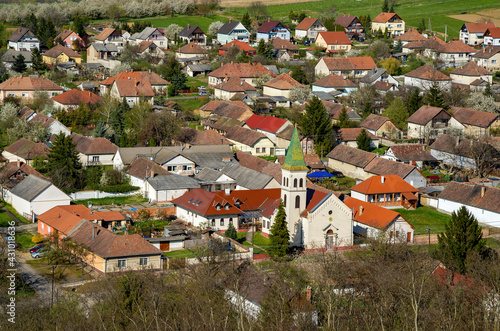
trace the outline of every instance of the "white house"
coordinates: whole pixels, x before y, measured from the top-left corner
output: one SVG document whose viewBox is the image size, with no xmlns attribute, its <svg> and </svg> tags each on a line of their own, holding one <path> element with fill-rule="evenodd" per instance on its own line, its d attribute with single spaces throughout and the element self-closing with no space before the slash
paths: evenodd
<svg viewBox="0 0 500 331">
<path fill-rule="evenodd" d="M 190 177 L 173 174 L 168 175 L 160 176 L 151 176 L 146 179 L 148 186 L 148 197 L 150 202 L 164 203 L 169 202 L 181 196 L 192 189 L 200 188 L 200 184 L 194 179 Z"/>
<path fill-rule="evenodd" d="M 447 90 L 451 88 L 451 78 L 443 73 L 433 68 L 428 65 L 424 65 L 404 75 L 404 84 L 406 85 L 418 87 L 421 89 L 426 90 L 430 89 L 431 87 L 435 85 L 439 86 L 442 90 Z"/>
<path fill-rule="evenodd" d="M 233 21 L 230 19 L 218 30 L 217 35 L 217 41 L 224 45 L 234 40 L 237 40 L 249 43 L 250 33 L 241 22 L 237 21 Z"/>
<path fill-rule="evenodd" d="M 500 46 L 500 27 L 496 27 L 498 28 L 488 28 L 484 34 L 483 36 L 484 40 L 483 44 L 486 46 Z"/>
<path fill-rule="evenodd" d="M 296 39 L 302 39 L 306 36 L 309 42 L 314 42 L 319 32 L 327 31 L 326 27 L 316 18 L 306 17 L 299 24 L 295 29 L 295 35 Z"/>
<path fill-rule="evenodd" d="M 256 39 L 258 41 L 262 39 L 268 41 L 276 38 L 280 38 L 284 40 L 290 40 L 290 30 L 283 25 L 280 21 L 275 21 L 269 19 L 261 25 L 257 30 L 257 34 Z"/>
<path fill-rule="evenodd" d="M 475 45 L 480 45 L 483 41 L 483 37 L 487 29 L 495 28 L 495 23 L 480 23 L 476 22 L 474 23 L 464 23 L 461 28 L 460 33 L 459 39 L 466 44 L 474 46 Z"/>
<path fill-rule="evenodd" d="M 36 216 L 45 212 L 56 206 L 63 205 L 69 205 L 71 201 L 70 197 L 58 188 L 48 181 L 40 178 L 36 176 L 30 175 L 14 187 L 11 192 L 12 200 L 12 205 L 19 214 L 30 220 L 34 220 Z"/>
<path fill-rule="evenodd" d="M 472 144 L 470 140 L 456 136 L 452 136 L 447 134 L 443 134 L 430 146 L 431 150 L 431 155 L 444 164 L 458 168 L 476 170 L 476 163 L 471 155 L 471 151 L 470 149 Z"/>
<path fill-rule="evenodd" d="M 28 28 L 18 27 L 15 31 L 8 39 L 8 48 L 12 48 L 17 51 L 31 51 L 36 48 L 40 50 L 40 42 L 34 34 Z"/>
</svg>

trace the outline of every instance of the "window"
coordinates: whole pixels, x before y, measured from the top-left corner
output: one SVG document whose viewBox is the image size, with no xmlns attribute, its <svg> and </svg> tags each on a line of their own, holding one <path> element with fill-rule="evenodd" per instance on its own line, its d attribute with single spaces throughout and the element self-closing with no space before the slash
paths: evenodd
<svg viewBox="0 0 500 331">
<path fill-rule="evenodd" d="M 262 147 L 262 153 L 265 153 L 266 152 L 266 148 L 264 147 Z"/>
<path fill-rule="evenodd" d="M 298 194 L 295 199 L 295 208 L 300 208 L 300 197 Z"/>
<path fill-rule="evenodd" d="M 147 266 L 148 264 L 148 258 L 146 257 L 141 257 L 140 260 L 140 266 Z"/>
<path fill-rule="evenodd" d="M 9 97 L 15 97 L 15 93 L 9 93 Z"/>
<path fill-rule="evenodd" d="M 41 229 L 44 230 L 44 223 L 41 223 Z"/>
<path fill-rule="evenodd" d="M 299 182 L 299 187 L 303 187 L 303 179 L 301 178 Z"/>
<path fill-rule="evenodd" d="M 297 186 L 297 180 L 295 177 L 293 187 L 296 188 Z"/>
<path fill-rule="evenodd" d="M 28 98 L 29 94 L 28 96 L 28 93 L 22 93 L 22 97 L 24 98 Z"/>
<path fill-rule="evenodd" d="M 492 64 L 496 64 L 497 62 L 497 60 L 492 60 L 491 62 Z"/>
<path fill-rule="evenodd" d="M 51 233 L 51 229 L 48 225 L 47 229 L 48 227 L 48 233 L 49 235 Z"/>
<path fill-rule="evenodd" d="M 57 93 L 56 92 L 52 92 L 51 95 L 53 97 L 57 95 Z"/>
<path fill-rule="evenodd" d="M 224 226 L 224 220 L 223 217 L 220 221 L 220 226 Z"/>
<path fill-rule="evenodd" d="M 177 171 L 177 166 L 167 166 L 167 170 L 170 171 Z"/>
<path fill-rule="evenodd" d="M 134 101 L 134 99 L 130 98 L 128 99 L 127 100 L 128 103 L 133 103 Z"/>
<path fill-rule="evenodd" d="M 256 153 L 260 153 L 260 148 L 256 148 Z"/>
<path fill-rule="evenodd" d="M 233 224 L 233 220 L 231 217 L 229 220 L 229 224 Z"/>
<path fill-rule="evenodd" d="M 287 178 L 283 177 L 283 185 L 286 186 L 286 179 Z"/>
<path fill-rule="evenodd" d="M 211 226 L 213 226 L 214 228 L 215 224 L 215 219 L 212 219 L 211 222 Z"/>
<path fill-rule="evenodd" d="M 118 268 L 125 268 L 127 264 L 127 260 L 125 259 L 119 259 L 118 262 Z"/>
<path fill-rule="evenodd" d="M 99 162 L 99 156 L 93 156 L 92 161 L 95 162 Z"/>
<path fill-rule="evenodd" d="M 183 165 L 182 168 L 184 170 L 192 170 L 192 165 Z"/>
<path fill-rule="evenodd" d="M 283 202 L 284 207 L 286 207 L 287 200 L 287 196 L 285 193 L 284 197 Z"/>
</svg>

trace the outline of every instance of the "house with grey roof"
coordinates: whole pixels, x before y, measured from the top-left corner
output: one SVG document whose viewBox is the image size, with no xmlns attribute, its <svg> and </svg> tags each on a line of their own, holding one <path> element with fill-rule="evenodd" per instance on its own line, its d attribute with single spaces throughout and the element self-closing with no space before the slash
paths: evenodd
<svg viewBox="0 0 500 331">
<path fill-rule="evenodd" d="M 186 73 L 191 77 L 197 76 L 198 75 L 202 75 L 204 76 L 213 71 L 211 64 L 191 64 L 186 66 Z"/>
<path fill-rule="evenodd" d="M 250 33 L 247 29 L 242 23 L 238 21 L 234 21 L 230 19 L 218 30 L 217 35 L 217 40 L 223 45 L 224 45 L 234 40 L 237 40 L 248 43 L 250 37 Z"/>
<path fill-rule="evenodd" d="M 37 215 L 41 214 L 56 206 L 63 205 L 69 205 L 71 201 L 70 197 L 54 185 L 49 181 L 33 175 L 30 175 L 18 184 L 11 190 L 9 198 L 6 198 L 6 201 L 11 203 L 15 210 L 26 219 L 34 221 Z"/>
<path fill-rule="evenodd" d="M 137 45 L 144 41 L 148 41 L 153 43 L 161 49 L 165 49 L 168 48 L 168 39 L 160 32 L 158 28 L 151 27 L 147 27 L 142 31 L 134 34 L 130 36 L 129 40 L 132 45 Z"/>
<path fill-rule="evenodd" d="M 8 49 L 4 54 L 1 59 L 4 63 L 6 68 L 11 70 L 17 58 L 21 54 L 24 58 L 24 62 L 28 68 L 32 68 L 32 52 L 30 51 L 17 51 L 14 49 Z"/>
<path fill-rule="evenodd" d="M 236 190 L 237 183 L 235 179 L 219 171 L 209 168 L 204 168 L 193 178 L 199 182 L 201 188 L 207 191 L 213 192 L 218 191 L 225 190 Z"/>
<path fill-rule="evenodd" d="M 253 190 L 260 189 L 281 188 L 280 184 L 273 176 L 242 166 L 237 163 L 230 163 L 220 171 L 229 177 L 234 179 L 237 183 L 236 190 Z"/>
<path fill-rule="evenodd" d="M 194 42 L 200 45 L 206 45 L 206 35 L 201 28 L 197 25 L 192 25 L 188 24 L 178 35 L 179 38 L 188 43 Z"/>
<path fill-rule="evenodd" d="M 399 84 L 399 82 L 387 72 L 387 70 L 383 68 L 373 68 L 372 70 L 368 72 L 365 76 L 360 79 L 360 85 L 363 86 L 369 86 L 373 85 L 378 81 L 391 84 L 395 84 L 397 87 Z"/>
<path fill-rule="evenodd" d="M 40 49 L 40 42 L 35 35 L 35 34 L 28 29 L 27 28 L 19 27 L 14 32 L 8 39 L 8 47 L 6 48 L 11 48 L 17 51 L 31 51 L 35 48 Z"/>
<path fill-rule="evenodd" d="M 196 180 L 190 177 L 173 174 L 168 175 L 158 176 L 151 176 L 145 179 L 148 185 L 146 195 L 150 202 L 154 202 L 161 203 L 168 202 L 181 196 L 191 190 L 200 187 L 200 183 Z"/>
</svg>

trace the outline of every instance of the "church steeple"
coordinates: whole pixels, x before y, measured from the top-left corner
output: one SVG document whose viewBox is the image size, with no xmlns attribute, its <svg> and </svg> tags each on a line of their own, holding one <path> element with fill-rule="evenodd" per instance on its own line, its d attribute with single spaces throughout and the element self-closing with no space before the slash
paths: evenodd
<svg viewBox="0 0 500 331">
<path fill-rule="evenodd" d="M 284 163 L 282 169 L 293 171 L 307 170 L 307 167 L 304 158 L 297 129 L 295 127 L 289 147 L 287 151 Z"/>
</svg>

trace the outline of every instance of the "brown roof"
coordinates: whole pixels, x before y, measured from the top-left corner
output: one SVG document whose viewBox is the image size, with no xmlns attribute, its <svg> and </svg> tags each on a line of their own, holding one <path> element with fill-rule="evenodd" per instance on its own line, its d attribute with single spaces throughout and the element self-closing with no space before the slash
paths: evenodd
<svg viewBox="0 0 500 331">
<path fill-rule="evenodd" d="M 235 126 L 229 130 L 226 134 L 226 138 L 243 144 L 248 146 L 252 146 L 258 142 L 261 139 L 267 138 L 267 136 L 262 133 L 249 129 L 241 127 Z"/>
<path fill-rule="evenodd" d="M 290 41 L 282 39 L 278 37 L 277 37 L 272 40 L 273 48 L 277 50 L 282 49 L 294 51 L 295 50 L 299 50 L 299 47 L 291 43 Z"/>
<path fill-rule="evenodd" d="M 307 30 L 319 20 L 317 18 L 313 18 L 307 17 L 303 19 L 295 29 L 296 30 Z"/>
<path fill-rule="evenodd" d="M 257 89 L 245 81 L 237 77 L 232 77 L 227 80 L 228 81 L 223 81 L 223 82 L 215 86 L 213 87 L 224 91 L 235 92 L 257 91 Z"/>
<path fill-rule="evenodd" d="M 42 90 L 49 91 L 63 91 L 63 88 L 57 85 L 51 81 L 46 78 L 42 77 L 13 77 L 0 84 L 0 90 L 9 91 L 38 91 Z"/>
<path fill-rule="evenodd" d="M 101 101 L 101 97 L 89 91 L 83 91 L 76 89 L 71 90 L 63 93 L 52 97 L 53 100 L 61 104 L 65 105 L 69 105 L 90 104 L 96 104 Z"/>
<path fill-rule="evenodd" d="M 145 41 L 141 41 L 137 46 L 137 52 L 140 53 L 144 52 L 145 51 L 150 47 L 151 47 L 155 48 L 156 46 L 157 45 L 152 42 L 144 40 Z"/>
<path fill-rule="evenodd" d="M 8 163 L 0 169 L 0 179 L 4 182 L 10 179 L 18 179 L 18 176 L 21 176 L 20 180 L 25 174 L 26 176 L 33 175 L 43 179 L 48 179 L 30 166 L 23 162 L 19 161 L 17 162 L 12 162 Z M 12 178 L 15 176 L 17 178 Z"/>
<path fill-rule="evenodd" d="M 197 131 L 196 130 L 195 136 L 188 142 L 192 145 L 233 145 L 232 143 L 228 141 L 225 137 L 221 136 L 217 131 L 208 129 L 209 130 Z"/>
<path fill-rule="evenodd" d="M 48 153 L 50 152 L 50 148 L 45 144 L 40 142 L 36 143 L 30 140 L 22 138 L 5 148 L 5 151 L 9 152 L 17 156 L 27 160 L 32 159 L 35 157 L 41 157 L 46 158 Z"/>
<path fill-rule="evenodd" d="M 466 27 L 469 33 L 483 33 L 489 28 L 495 28 L 495 24 L 493 23 L 480 23 L 476 22 L 474 23 L 466 23 L 464 24 Z"/>
<path fill-rule="evenodd" d="M 281 178 L 282 173 L 280 165 L 260 158 L 251 154 L 240 151 L 236 151 L 235 157 L 238 161 L 240 165 L 272 176 L 277 180 L 277 182 L 281 184 L 282 179 Z"/>
<path fill-rule="evenodd" d="M 55 119 L 46 115 L 41 113 L 37 113 L 30 121 L 30 123 L 39 123 L 45 128 L 49 127 L 52 122 L 54 122 Z"/>
<path fill-rule="evenodd" d="M 284 73 L 272 79 L 263 85 L 264 86 L 282 90 L 288 90 L 292 89 L 296 87 L 305 87 L 294 79 L 288 74 Z"/>
<path fill-rule="evenodd" d="M 392 87 L 397 86 L 393 83 L 391 83 L 380 81 L 376 81 L 374 85 L 375 89 L 379 90 L 386 91 L 390 90 Z"/>
<path fill-rule="evenodd" d="M 342 14 L 344 15 L 339 15 L 335 21 L 334 24 L 336 24 L 340 25 L 345 28 L 349 27 L 354 20 L 357 19 L 357 16 L 353 16 Z"/>
<path fill-rule="evenodd" d="M 238 77 L 242 78 L 255 77 L 259 77 L 264 75 L 268 75 L 271 77 L 276 77 L 276 75 L 260 63 L 254 62 L 249 63 L 228 63 L 215 70 L 211 72 L 208 76 L 220 78 L 231 77 Z"/>
<path fill-rule="evenodd" d="M 258 29 L 257 32 L 260 33 L 268 33 L 272 31 L 275 27 L 279 26 L 287 28 L 279 21 L 277 21 L 268 19 L 268 20 L 263 23 Z"/>
<path fill-rule="evenodd" d="M 357 117 L 359 116 L 351 107 L 343 105 L 343 104 L 331 101 L 325 100 L 321 100 L 321 101 L 325 107 L 330 116 L 333 120 L 338 120 L 343 107 L 344 108 L 345 107 L 347 113 L 350 119 L 352 114 L 353 115 Z M 310 102 L 308 100 L 301 105 L 301 110 L 305 110 L 306 105 Z"/>
<path fill-rule="evenodd" d="M 434 161 L 436 160 L 430 153 L 427 149 L 427 146 L 422 144 L 411 144 L 401 145 L 397 144 L 392 146 L 389 148 L 398 159 L 403 162 L 414 161 Z"/>
<path fill-rule="evenodd" d="M 148 159 L 140 157 L 137 157 L 128 167 L 126 171 L 129 175 L 144 179 L 149 176 L 152 177 L 157 176 L 161 176 L 170 175 L 172 174 L 158 164 Z"/>
<path fill-rule="evenodd" d="M 43 56 L 45 56 L 53 58 L 57 58 L 59 55 L 64 54 L 71 58 L 80 57 L 80 53 L 79 53 L 72 49 L 61 45 L 62 44 L 57 44 L 56 46 L 47 51 L 43 53 Z"/>
<path fill-rule="evenodd" d="M 216 122 L 212 123 L 211 122 L 207 124 L 210 128 L 224 132 L 227 132 L 232 128 L 236 126 L 241 128 L 244 124 L 244 123 L 235 119 L 223 117 L 220 117 Z"/>
<path fill-rule="evenodd" d="M 153 72 L 145 71 L 125 71 L 115 75 L 117 76 L 110 77 L 100 82 L 101 85 L 111 86 L 115 80 L 120 79 L 128 79 L 143 80 L 147 80 L 152 85 L 166 85 L 170 83 L 162 78 L 157 74 Z"/>
<path fill-rule="evenodd" d="M 152 87 L 149 81 L 145 80 L 127 79 L 116 79 L 115 82 L 120 97 L 138 97 L 136 96 L 152 97 L 155 95 Z"/>
<path fill-rule="evenodd" d="M 424 65 L 420 67 L 404 75 L 404 76 L 417 78 L 426 80 L 439 81 L 444 81 L 451 80 L 451 78 L 443 73 L 433 68 L 428 65 Z"/>
<path fill-rule="evenodd" d="M 343 142 L 352 141 L 356 141 L 356 138 L 361 134 L 362 130 L 364 130 L 363 128 L 342 128 L 338 130 L 337 134 L 337 138 L 338 140 Z M 373 140 L 377 140 L 380 139 L 371 133 L 365 130 L 370 139 Z"/>
<path fill-rule="evenodd" d="M 208 51 L 195 42 L 192 42 L 178 49 L 178 53 L 187 54 L 208 54 Z"/>
<path fill-rule="evenodd" d="M 318 37 L 317 38 L 321 35 L 327 45 L 342 45 L 346 44 L 350 45 L 352 44 L 349 38 L 344 31 L 323 31 L 318 33 Z"/>
<path fill-rule="evenodd" d="M 25 120 L 30 117 L 33 113 L 35 113 L 32 109 L 26 106 L 25 106 L 18 112 L 18 116 L 22 119 Z"/>
<path fill-rule="evenodd" d="M 477 111 L 473 109 L 458 107 L 449 107 L 452 113 L 454 118 L 461 123 L 465 124 L 484 128 L 488 128 L 491 124 L 499 118 L 498 114 L 481 111 Z"/>
<path fill-rule="evenodd" d="M 162 251 L 157 248 L 140 236 L 136 234 L 130 235 L 118 235 L 96 224 L 94 224 L 88 221 L 85 221 L 70 234 L 70 238 L 77 243 L 84 245 L 91 252 L 103 258 L 112 258 L 133 256 L 162 255 Z"/>
<path fill-rule="evenodd" d="M 365 128 L 376 131 L 386 122 L 391 120 L 390 119 L 384 116 L 382 116 L 374 114 L 370 114 L 360 125 L 360 127 Z"/>
<path fill-rule="evenodd" d="M 478 76 L 493 75 L 493 73 L 486 69 L 477 65 L 476 61 L 471 61 L 456 69 L 451 72 L 451 74 L 467 76 Z"/>
<path fill-rule="evenodd" d="M 73 143 L 76 145 L 75 150 L 80 153 L 88 155 L 93 154 L 115 154 L 117 151 L 119 147 L 112 143 L 108 139 L 104 138 L 94 138 L 92 139 L 76 133 L 72 133 L 71 136 Z"/>
<path fill-rule="evenodd" d="M 467 45 L 461 41 L 459 40 L 454 40 L 444 44 L 440 45 L 434 50 L 441 53 L 475 53 L 476 51 L 475 49 Z"/>
<path fill-rule="evenodd" d="M 121 34 L 119 31 L 113 28 L 105 28 L 100 34 L 95 37 L 95 40 L 102 41 L 106 40 L 109 36 L 116 32 L 118 32 L 120 36 Z"/>
<path fill-rule="evenodd" d="M 245 121 L 253 115 L 253 110 L 247 105 L 241 101 L 211 101 L 200 108 L 200 110 L 210 112 L 217 115 L 228 118 L 240 121 Z"/>
<path fill-rule="evenodd" d="M 243 42 L 236 39 L 226 44 L 219 49 L 222 50 L 226 51 L 231 47 L 235 46 L 236 47 L 241 51 L 250 52 L 256 52 L 256 49 L 244 42 Z"/>
<path fill-rule="evenodd" d="M 466 205 L 473 206 L 478 208 L 492 211 L 500 214 L 500 189 L 487 186 L 465 184 L 467 183 L 450 182 L 443 190 L 438 197 L 442 199 L 450 200 L 456 202 Z M 484 189 L 484 195 L 481 193 Z"/>
<path fill-rule="evenodd" d="M 488 59 L 500 52 L 500 46 L 486 46 L 484 48 L 472 55 L 472 57 L 477 58 L 481 58 Z"/>
<path fill-rule="evenodd" d="M 212 100 L 206 104 L 201 107 L 200 106 L 200 110 L 212 112 L 218 109 L 219 107 L 224 106 L 230 105 L 232 107 L 237 108 L 241 108 L 245 110 L 248 110 L 253 111 L 253 109 L 241 101 L 224 101 Z"/>
<path fill-rule="evenodd" d="M 8 41 L 18 42 L 22 37 L 26 35 L 28 37 L 35 37 L 35 36 L 29 29 L 22 27 L 18 27 L 14 32 L 8 39 Z"/>
<path fill-rule="evenodd" d="M 500 27 L 497 27 L 493 28 L 488 28 L 485 32 L 484 36 L 489 36 L 493 38 L 493 39 L 497 39 L 500 38 Z"/>
<path fill-rule="evenodd" d="M 438 107 L 434 107 L 426 105 L 423 105 L 413 114 L 407 119 L 407 122 L 412 123 L 423 125 L 425 125 L 436 116 L 440 113 L 446 114 L 445 117 L 451 118 L 451 114 L 450 116 L 443 108 Z"/>
<path fill-rule="evenodd" d="M 371 70 L 376 67 L 374 60 L 370 57 L 364 56 L 366 57 L 347 57 L 341 58 L 335 57 L 329 58 L 331 57 L 326 57 L 322 58 L 325 63 L 327 67 L 330 71 L 355 70 Z"/>
<path fill-rule="evenodd" d="M 382 12 L 373 19 L 372 22 L 381 22 L 383 23 L 388 21 L 394 17 L 397 19 L 401 19 L 401 18 L 398 14 L 394 13 Z"/>
<path fill-rule="evenodd" d="M 348 79 L 346 79 L 341 76 L 332 73 L 326 76 L 311 84 L 312 85 L 314 85 L 324 87 L 342 88 L 347 87 L 356 87 L 357 85 Z"/>
<path fill-rule="evenodd" d="M 429 148 L 440 151 L 463 156 L 470 157 L 470 152 L 471 142 L 469 139 L 461 138 L 457 136 L 453 136 L 446 134 L 442 134 Z"/>
<path fill-rule="evenodd" d="M 277 134 L 276 136 L 291 141 L 292 136 L 295 128 L 293 124 L 290 124 Z"/>
<path fill-rule="evenodd" d="M 74 31 L 66 29 L 63 29 L 54 39 L 55 41 L 59 38 L 64 41 L 65 39 L 73 33 L 75 33 Z"/>
<path fill-rule="evenodd" d="M 345 145 L 340 144 L 335 147 L 331 152 L 327 154 L 327 157 L 336 160 L 343 162 L 363 168 L 371 161 L 376 157 L 376 154 L 367 152 L 356 148 L 349 147 Z"/>
<path fill-rule="evenodd" d="M 411 29 L 406 32 L 405 33 L 394 38 L 394 40 L 408 41 L 408 42 L 420 40 L 427 40 L 427 38 L 414 29 Z"/>
</svg>

